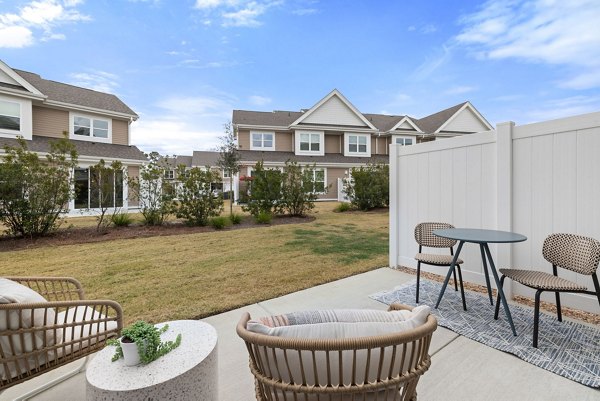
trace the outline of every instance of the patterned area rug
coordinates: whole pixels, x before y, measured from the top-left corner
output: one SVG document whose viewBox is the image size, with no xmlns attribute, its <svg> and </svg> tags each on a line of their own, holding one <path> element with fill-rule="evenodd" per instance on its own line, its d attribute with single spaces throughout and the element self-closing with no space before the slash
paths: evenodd
<svg viewBox="0 0 600 401">
<path fill-rule="evenodd" d="M 510 326 L 501 307 L 498 321 L 493 319 L 494 307 L 490 305 L 487 295 L 465 291 L 468 311 L 463 311 L 460 292 L 455 292 L 453 286 L 449 285 L 437 311 L 434 307 L 441 289 L 441 283 L 421 279 L 420 298 L 421 303 L 432 306 L 432 313 L 438 318 L 438 324 L 468 338 L 502 351 L 510 353 L 532 364 L 572 380 L 594 388 L 600 388 L 600 329 L 569 321 L 558 322 L 556 316 L 540 313 L 538 349 L 532 347 L 533 321 L 533 310 L 516 305 L 509 305 L 518 336 L 513 336 Z M 385 291 L 370 295 L 370 298 L 388 305 L 395 302 L 414 305 L 416 280 L 411 281 L 390 291 Z"/>
</svg>

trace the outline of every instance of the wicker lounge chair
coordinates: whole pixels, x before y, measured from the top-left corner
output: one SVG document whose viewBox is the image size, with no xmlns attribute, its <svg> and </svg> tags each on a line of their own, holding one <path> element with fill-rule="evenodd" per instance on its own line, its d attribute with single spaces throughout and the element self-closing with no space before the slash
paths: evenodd
<svg viewBox="0 0 600 401">
<path fill-rule="evenodd" d="M 0 303 L 0 392 L 7 388 L 91 354 L 103 348 L 107 339 L 118 336 L 122 327 L 122 309 L 117 302 L 106 300 L 85 300 L 83 287 L 76 279 L 62 277 L 44 278 L 38 277 L 2 277 L 30 288 L 49 302 L 21 303 Z M 27 394 L 27 398 L 79 372 L 85 364 L 81 367 Z M 39 325 L 40 318 L 43 324 Z"/>
<path fill-rule="evenodd" d="M 538 335 L 540 296 L 543 291 L 555 292 L 558 322 L 562 320 L 560 297 L 560 292 L 584 293 L 597 296 L 600 305 L 600 285 L 596 271 L 600 262 L 600 242 L 592 238 L 571 234 L 551 234 L 544 242 L 542 252 L 545 259 L 552 264 L 554 274 L 533 270 L 507 269 L 500 269 L 502 276 L 500 281 L 502 286 L 506 277 L 531 288 L 536 289 L 534 315 L 533 347 L 538 347 Z M 589 291 L 586 286 L 558 277 L 557 266 L 584 275 L 591 276 L 596 291 Z M 499 302 L 497 302 L 494 318 L 498 319 L 499 307 Z"/>
<path fill-rule="evenodd" d="M 416 303 L 419 303 L 420 271 L 421 264 L 424 264 L 443 267 L 450 267 L 453 259 L 453 248 L 457 241 L 433 235 L 433 230 L 454 228 L 452 224 L 436 222 L 426 222 L 416 225 L 414 233 L 415 239 L 419 246 L 419 251 L 414 258 L 417 260 L 417 274 L 416 297 Z M 460 264 L 464 261 L 459 258 L 456 262 L 456 267 L 453 273 L 455 290 L 458 291 L 456 271 L 458 271 L 461 289 L 461 294 L 465 311 L 466 309 L 466 304 Z M 450 251 L 449 255 L 422 253 L 423 247 L 436 248 L 449 248 Z"/>
<path fill-rule="evenodd" d="M 419 377 L 427 371 L 431 363 L 428 352 L 432 336 L 437 327 L 437 320 L 430 314 L 424 324 L 410 330 L 368 337 L 309 339 L 271 336 L 260 333 L 251 332 L 246 329 L 250 316 L 247 312 L 237 325 L 237 333 L 245 341 L 249 355 L 250 369 L 255 378 L 256 399 L 260 401 L 283 400 L 301 400 L 305 401 L 324 400 L 332 401 L 369 400 L 387 401 L 396 400 L 401 401 L 416 400 L 416 389 Z M 389 310 L 413 309 L 404 305 L 392 304 Z"/>
</svg>

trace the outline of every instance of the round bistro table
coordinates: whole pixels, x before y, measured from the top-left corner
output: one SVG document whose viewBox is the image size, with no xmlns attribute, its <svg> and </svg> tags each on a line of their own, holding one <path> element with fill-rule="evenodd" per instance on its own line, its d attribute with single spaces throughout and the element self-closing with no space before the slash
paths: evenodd
<svg viewBox="0 0 600 401">
<path fill-rule="evenodd" d="M 108 346 L 98 353 L 90 363 L 86 371 L 86 401 L 98 401 L 119 400 L 126 401 L 159 400 L 217 400 L 218 394 L 217 359 L 217 334 L 215 329 L 207 323 L 193 320 L 182 320 L 158 324 L 157 328 L 168 323 L 169 329 L 160 336 L 163 341 L 174 340 L 180 332 L 182 337 L 180 346 L 158 359 L 146 365 L 126 366 L 122 358 L 112 363 L 110 362 L 116 348 Z"/>
</svg>

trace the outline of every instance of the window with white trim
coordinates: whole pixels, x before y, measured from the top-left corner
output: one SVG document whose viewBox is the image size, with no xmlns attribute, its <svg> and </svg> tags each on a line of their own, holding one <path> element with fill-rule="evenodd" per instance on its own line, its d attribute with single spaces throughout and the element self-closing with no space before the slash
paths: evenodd
<svg viewBox="0 0 600 401">
<path fill-rule="evenodd" d="M 404 146 L 413 145 L 415 142 L 415 138 L 411 137 L 395 137 L 395 139 L 394 143 L 400 145 Z"/>
<path fill-rule="evenodd" d="M 112 142 L 112 120 L 78 114 L 71 114 L 71 139 L 86 140 L 101 142 Z"/>
<path fill-rule="evenodd" d="M 312 170 L 313 177 L 313 192 L 315 193 L 322 194 L 326 192 L 325 190 L 326 186 L 326 176 L 325 169 L 323 168 L 316 168 Z"/>
<path fill-rule="evenodd" d="M 266 132 L 250 131 L 250 150 L 275 150 L 275 132 Z"/>
<path fill-rule="evenodd" d="M 324 131 L 296 131 L 295 136 L 295 154 L 300 155 L 317 155 L 324 156 Z"/>
<path fill-rule="evenodd" d="M 16 102 L 0 100 L 0 129 L 15 131 L 18 133 L 21 129 L 21 104 Z"/>
<path fill-rule="evenodd" d="M 344 133 L 344 155 L 346 156 L 371 157 L 371 134 Z"/>
<path fill-rule="evenodd" d="M 103 207 L 108 207 L 110 208 L 123 206 L 123 199 L 124 187 L 123 172 L 110 173 L 105 177 L 98 176 L 101 172 L 93 168 L 76 168 L 74 172 L 75 186 L 75 196 L 74 203 L 75 209 L 91 209 Z M 100 185 L 108 192 L 101 193 Z"/>
<path fill-rule="evenodd" d="M 225 169 L 223 169 L 222 172 L 222 177 L 225 178 L 230 178 L 230 175 L 229 170 Z"/>
<path fill-rule="evenodd" d="M 174 170 L 165 170 L 164 173 L 164 178 L 167 179 L 173 179 L 175 178 L 175 174 Z"/>
</svg>

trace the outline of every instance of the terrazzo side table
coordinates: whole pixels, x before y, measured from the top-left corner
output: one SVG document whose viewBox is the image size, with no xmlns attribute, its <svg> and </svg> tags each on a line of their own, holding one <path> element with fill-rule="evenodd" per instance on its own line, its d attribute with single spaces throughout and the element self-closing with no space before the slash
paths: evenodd
<svg viewBox="0 0 600 401">
<path fill-rule="evenodd" d="M 182 333 L 182 340 L 180 346 L 164 356 L 149 364 L 129 367 L 125 365 L 122 358 L 115 362 L 110 362 L 115 348 L 108 346 L 97 354 L 90 363 L 86 371 L 86 401 L 99 401 L 120 400 L 124 401 L 153 400 L 199 400 L 216 401 L 218 397 L 217 352 L 217 334 L 215 329 L 207 323 L 191 320 L 182 320 L 163 323 L 156 326 L 169 325 L 169 329 L 160 337 L 164 340 L 175 340 L 177 334 Z"/>
</svg>

